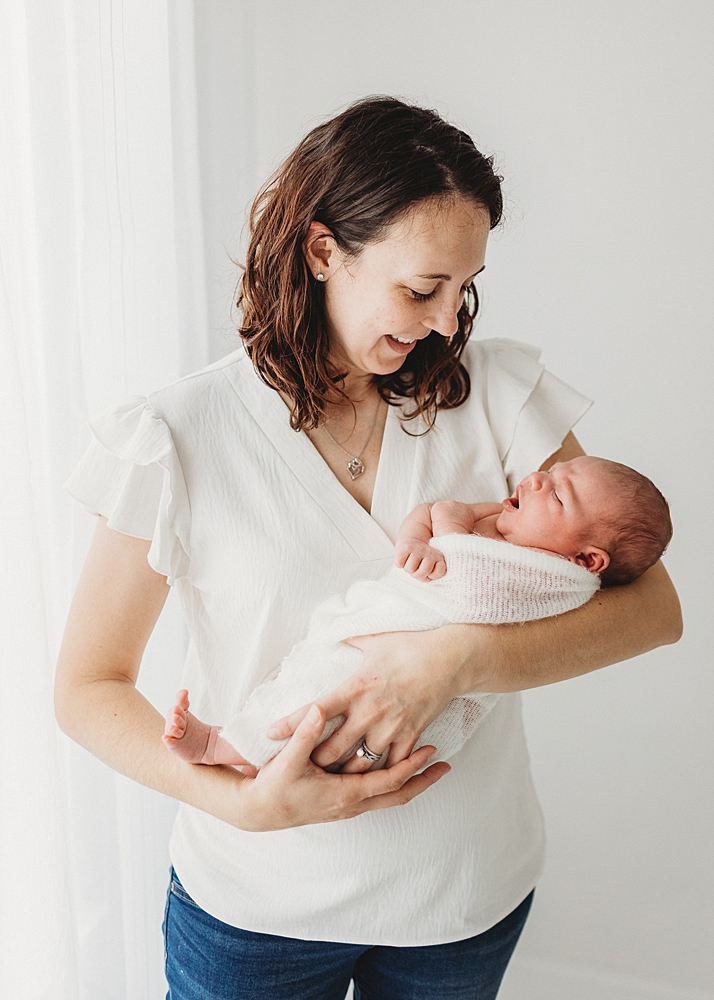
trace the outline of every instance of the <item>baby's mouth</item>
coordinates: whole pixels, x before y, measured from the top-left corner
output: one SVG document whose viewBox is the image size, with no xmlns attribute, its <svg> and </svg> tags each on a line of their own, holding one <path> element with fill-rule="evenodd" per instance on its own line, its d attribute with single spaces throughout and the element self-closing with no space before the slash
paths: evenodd
<svg viewBox="0 0 714 1000">
<path fill-rule="evenodd" d="M 505 511 L 510 511 L 519 510 L 519 503 L 517 495 L 514 496 L 506 499 L 501 503 Z"/>
</svg>

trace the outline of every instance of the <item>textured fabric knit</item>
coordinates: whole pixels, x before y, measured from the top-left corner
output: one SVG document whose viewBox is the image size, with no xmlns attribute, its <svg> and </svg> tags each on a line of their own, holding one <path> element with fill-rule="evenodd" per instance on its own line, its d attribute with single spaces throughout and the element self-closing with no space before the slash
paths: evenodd
<svg viewBox="0 0 714 1000">
<path fill-rule="evenodd" d="M 471 397 L 459 408 L 438 413 L 436 428 L 423 436 L 416 420 L 402 428 L 399 407 L 389 407 L 370 516 L 339 483 L 305 434 L 292 431 L 284 401 L 258 378 L 243 350 L 144 399 L 133 397 L 91 422 L 94 440 L 67 486 L 89 511 L 106 515 L 110 528 L 150 540 L 149 563 L 178 590 L 192 640 L 186 664 L 176 669 L 176 685 L 189 687 L 196 714 L 211 725 L 225 725 L 307 632 L 312 613 L 330 594 L 345 593 L 355 581 L 380 578 L 392 564 L 396 534 L 406 514 L 420 503 L 447 498 L 473 503 L 503 498 L 521 478 L 553 454 L 589 402 L 543 369 L 536 350 L 505 340 L 470 342 L 463 358 L 471 378 Z M 247 833 L 182 803 L 170 844 L 171 859 L 187 891 L 203 909 L 225 922 L 254 931 L 308 939 L 409 946 L 443 943 L 473 936 L 499 921 L 530 893 L 542 870 L 544 850 L 542 818 L 531 780 L 518 694 L 503 695 L 471 738 L 451 760 L 452 772 L 405 807 L 371 812 L 350 820 L 264 833 Z"/>
<path fill-rule="evenodd" d="M 476 535 L 454 534 L 433 539 L 431 544 L 445 554 L 448 573 L 437 581 L 420 582 L 394 566 L 381 579 L 354 583 L 345 596 L 328 598 L 313 614 L 307 637 L 288 654 L 276 674 L 255 689 L 244 708 L 226 725 L 221 734 L 245 758 L 260 768 L 279 752 L 289 740 L 269 740 L 265 734 L 271 722 L 304 704 L 314 701 L 348 679 L 359 666 L 362 653 L 340 641 L 352 636 L 389 631 L 411 631 L 437 628 L 451 622 L 492 625 L 523 622 L 560 614 L 586 603 L 599 587 L 598 577 L 579 566 L 559 557 Z M 477 692 L 453 699 L 423 733 L 415 746 L 432 745 L 437 748 L 437 759 L 446 760 L 458 752 L 495 704 L 499 695 Z M 327 739 L 346 719 L 342 715 L 326 723 L 321 740 Z"/>
</svg>

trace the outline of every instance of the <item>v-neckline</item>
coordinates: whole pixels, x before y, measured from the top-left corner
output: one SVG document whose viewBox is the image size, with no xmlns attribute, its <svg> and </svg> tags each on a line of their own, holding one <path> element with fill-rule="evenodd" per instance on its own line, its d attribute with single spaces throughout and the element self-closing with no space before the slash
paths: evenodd
<svg viewBox="0 0 714 1000">
<path fill-rule="evenodd" d="M 391 540 L 395 542 L 400 525 L 409 511 L 409 500 L 411 492 L 419 437 L 404 432 L 399 406 L 389 405 L 371 504 L 371 517 L 376 521 Z"/>
<path fill-rule="evenodd" d="M 225 368 L 224 372 L 249 414 L 313 500 L 330 519 L 362 561 L 392 558 L 397 530 L 407 511 L 413 471 L 416 439 L 402 432 L 397 408 L 389 406 L 369 514 L 339 481 L 306 434 L 296 432 L 290 427 L 287 408 L 279 393 L 261 381 L 247 355 L 243 355 L 237 364 Z"/>
</svg>

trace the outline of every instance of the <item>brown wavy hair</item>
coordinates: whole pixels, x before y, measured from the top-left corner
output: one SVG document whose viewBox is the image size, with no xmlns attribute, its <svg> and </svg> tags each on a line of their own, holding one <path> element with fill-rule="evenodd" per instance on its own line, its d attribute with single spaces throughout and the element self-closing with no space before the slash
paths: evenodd
<svg viewBox="0 0 714 1000">
<path fill-rule="evenodd" d="M 319 221 L 330 230 L 339 248 L 349 258 L 356 258 L 366 245 L 384 238 L 389 228 L 420 201 L 458 196 L 470 199 L 488 209 L 491 229 L 500 223 L 503 207 L 500 178 L 494 171 L 493 160 L 480 153 L 468 135 L 442 119 L 437 113 L 388 97 L 372 97 L 355 102 L 340 114 L 311 130 L 257 194 L 249 219 L 250 238 L 237 301 L 242 317 L 239 333 L 260 377 L 272 388 L 283 392 L 292 402 L 291 425 L 296 431 L 318 427 L 327 404 L 346 397 L 340 385 L 345 376 L 328 360 L 329 340 L 324 307 L 324 289 L 309 270 L 302 249 L 311 221 Z M 374 377 L 379 393 L 390 404 L 397 397 L 410 397 L 415 403 L 405 419 L 422 415 L 430 428 L 438 410 L 460 406 L 470 395 L 470 379 L 460 360 L 478 309 L 478 296 L 472 284 L 458 313 L 458 332 L 448 339 L 434 333 L 419 342 L 396 373 Z"/>
</svg>

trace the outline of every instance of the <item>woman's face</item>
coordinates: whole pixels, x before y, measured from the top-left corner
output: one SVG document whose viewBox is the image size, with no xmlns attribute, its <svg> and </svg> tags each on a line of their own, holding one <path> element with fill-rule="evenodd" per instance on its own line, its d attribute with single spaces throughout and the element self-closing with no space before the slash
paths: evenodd
<svg viewBox="0 0 714 1000">
<path fill-rule="evenodd" d="M 325 304 L 330 340 L 330 359 L 338 366 L 352 375 L 387 374 L 397 371 L 417 342 L 434 332 L 445 337 L 453 335 L 458 329 L 457 315 L 469 284 L 483 268 L 490 221 L 487 208 L 461 198 L 447 201 L 427 201 L 420 203 L 407 215 L 391 227 L 386 238 L 366 246 L 356 259 L 345 259 L 332 243 L 326 267 Z"/>
</svg>

